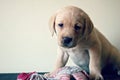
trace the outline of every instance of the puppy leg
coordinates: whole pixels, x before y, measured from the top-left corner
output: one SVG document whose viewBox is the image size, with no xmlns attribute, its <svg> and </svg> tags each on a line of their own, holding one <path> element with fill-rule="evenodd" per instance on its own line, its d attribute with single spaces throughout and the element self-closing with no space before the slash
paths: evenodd
<svg viewBox="0 0 120 80">
<path fill-rule="evenodd" d="M 94 46 L 96 47 L 92 47 L 89 51 L 90 61 L 89 65 L 90 73 L 90 80 L 103 80 L 103 78 L 101 74 L 101 67 L 102 69 L 101 64 L 101 55 L 100 51 L 101 51 L 99 47 L 100 46 Z"/>
<path fill-rule="evenodd" d="M 64 52 L 60 49 L 58 49 L 58 53 L 57 60 L 56 61 L 54 70 L 51 72 L 44 75 L 48 77 L 49 77 L 53 74 L 55 74 L 58 69 L 65 66 L 68 60 L 69 56 L 68 54 Z"/>
</svg>

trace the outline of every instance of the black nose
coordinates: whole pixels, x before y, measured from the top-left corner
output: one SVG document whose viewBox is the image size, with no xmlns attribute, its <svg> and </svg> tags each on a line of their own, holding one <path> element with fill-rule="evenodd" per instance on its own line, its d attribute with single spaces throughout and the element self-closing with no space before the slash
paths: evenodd
<svg viewBox="0 0 120 80">
<path fill-rule="evenodd" d="M 63 37 L 63 43 L 64 45 L 68 45 L 72 40 L 72 38 L 68 37 Z"/>
</svg>

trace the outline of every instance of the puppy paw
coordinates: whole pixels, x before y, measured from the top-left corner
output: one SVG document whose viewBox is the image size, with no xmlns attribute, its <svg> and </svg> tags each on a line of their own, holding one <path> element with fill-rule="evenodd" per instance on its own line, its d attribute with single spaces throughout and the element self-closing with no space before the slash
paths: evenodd
<svg viewBox="0 0 120 80">
<path fill-rule="evenodd" d="M 100 74 L 96 74 L 94 75 L 90 75 L 90 80 L 104 80 L 102 75 Z"/>
<path fill-rule="evenodd" d="M 120 70 L 118 71 L 117 72 L 118 76 L 120 76 Z"/>
<path fill-rule="evenodd" d="M 55 73 L 53 72 L 48 73 L 44 74 L 45 77 L 54 77 L 55 75 Z"/>
<path fill-rule="evenodd" d="M 44 76 L 46 77 L 50 77 L 51 73 L 45 73 Z"/>
</svg>

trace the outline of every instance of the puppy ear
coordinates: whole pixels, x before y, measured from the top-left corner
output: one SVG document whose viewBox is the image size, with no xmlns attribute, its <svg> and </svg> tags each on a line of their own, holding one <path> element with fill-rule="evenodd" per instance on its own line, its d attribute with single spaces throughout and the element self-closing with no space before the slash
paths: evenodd
<svg viewBox="0 0 120 80">
<path fill-rule="evenodd" d="M 84 29 L 85 27 L 84 31 L 84 35 L 87 36 L 91 33 L 94 27 L 94 26 L 92 22 L 88 16 L 85 18 L 84 25 Z"/>
<path fill-rule="evenodd" d="M 55 25 L 56 14 L 55 14 L 51 16 L 49 22 L 49 28 L 52 34 L 53 37 L 55 31 L 56 34 Z"/>
</svg>

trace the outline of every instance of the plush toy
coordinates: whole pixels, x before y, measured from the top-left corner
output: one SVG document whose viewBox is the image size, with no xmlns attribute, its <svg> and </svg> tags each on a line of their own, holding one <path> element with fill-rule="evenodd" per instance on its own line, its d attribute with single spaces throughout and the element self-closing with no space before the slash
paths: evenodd
<svg viewBox="0 0 120 80">
<path fill-rule="evenodd" d="M 88 74 L 81 68 L 80 67 L 72 66 L 73 67 L 69 66 L 67 66 L 59 69 L 49 77 L 47 77 L 43 75 L 38 74 L 37 72 L 27 73 L 22 73 L 18 75 L 17 80 L 89 80 Z"/>
</svg>

